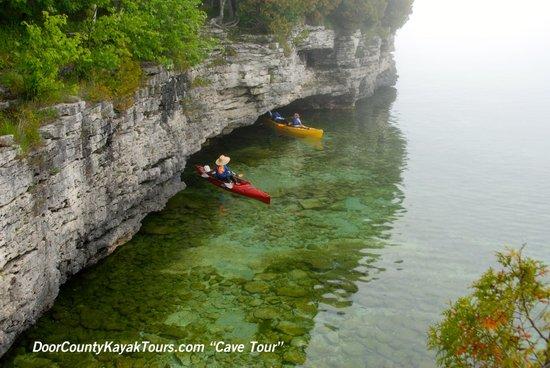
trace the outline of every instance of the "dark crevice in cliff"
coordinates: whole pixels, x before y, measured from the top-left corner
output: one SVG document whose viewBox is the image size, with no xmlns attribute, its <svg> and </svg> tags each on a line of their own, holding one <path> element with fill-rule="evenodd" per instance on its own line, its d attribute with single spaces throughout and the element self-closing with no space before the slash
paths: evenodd
<svg viewBox="0 0 550 368">
<path fill-rule="evenodd" d="M 311 50 L 307 50 L 301 51 L 298 54 L 301 60 L 303 60 L 307 68 L 313 69 L 326 70 L 330 70 L 331 66 L 334 61 L 334 54 L 332 49 L 315 49 Z"/>
</svg>

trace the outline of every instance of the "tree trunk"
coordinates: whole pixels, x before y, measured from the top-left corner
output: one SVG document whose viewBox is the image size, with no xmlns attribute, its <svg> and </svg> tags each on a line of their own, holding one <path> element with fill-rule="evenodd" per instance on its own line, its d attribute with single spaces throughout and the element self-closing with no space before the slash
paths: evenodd
<svg viewBox="0 0 550 368">
<path fill-rule="evenodd" d="M 224 15 L 224 11 L 226 2 L 226 0 L 219 0 L 219 13 L 218 18 L 221 23 L 223 22 Z"/>
<path fill-rule="evenodd" d="M 229 7 L 230 17 L 232 18 L 236 18 L 237 16 L 237 1 L 235 0 L 230 0 L 229 5 L 230 5 Z"/>
</svg>

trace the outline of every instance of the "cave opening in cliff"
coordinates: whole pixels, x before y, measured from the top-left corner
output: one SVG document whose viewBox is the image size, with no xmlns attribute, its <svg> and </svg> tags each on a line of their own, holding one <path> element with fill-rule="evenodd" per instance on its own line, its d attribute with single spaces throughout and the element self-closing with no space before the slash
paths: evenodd
<svg viewBox="0 0 550 368">
<path fill-rule="evenodd" d="M 333 49 L 314 49 L 312 50 L 303 50 L 298 52 L 300 59 L 306 64 L 307 68 L 318 69 L 329 69 L 332 63 Z"/>
</svg>

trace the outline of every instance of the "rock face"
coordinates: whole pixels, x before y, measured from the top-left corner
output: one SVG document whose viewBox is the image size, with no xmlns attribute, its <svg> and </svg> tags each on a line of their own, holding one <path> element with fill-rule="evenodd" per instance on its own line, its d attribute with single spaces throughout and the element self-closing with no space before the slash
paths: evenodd
<svg viewBox="0 0 550 368">
<path fill-rule="evenodd" d="M 106 256 L 136 233 L 145 214 L 162 209 L 169 198 L 185 187 L 180 176 L 190 155 L 199 150 L 207 138 L 232 131 L 236 127 L 253 124 L 260 114 L 300 99 L 312 106 L 349 106 L 359 99 L 371 95 L 378 86 L 393 84 L 396 77 L 392 54 L 393 39 L 367 38 L 359 32 L 351 35 L 340 35 L 320 27 L 309 27 L 295 32 L 290 47 L 283 48 L 268 37 L 251 36 L 237 41 L 224 40 L 204 63 L 189 71 L 178 74 L 155 67 L 146 68 L 147 82 L 136 94 L 134 104 L 122 113 L 116 113 L 111 103 L 88 104 L 84 102 L 58 105 L 59 119 L 39 130 L 43 139 L 40 147 L 25 156 L 10 136 L 0 137 L 0 356 L 7 350 L 17 335 L 29 326 L 52 305 L 62 284 L 73 274 Z"/>
</svg>

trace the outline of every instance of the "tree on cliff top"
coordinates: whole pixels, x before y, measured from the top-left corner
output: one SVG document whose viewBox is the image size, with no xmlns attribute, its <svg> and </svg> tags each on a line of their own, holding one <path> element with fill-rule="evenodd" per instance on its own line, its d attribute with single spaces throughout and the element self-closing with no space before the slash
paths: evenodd
<svg viewBox="0 0 550 368">
<path fill-rule="evenodd" d="M 298 23 L 321 24 L 327 24 L 343 30 L 370 29 L 378 27 L 388 27 L 395 30 L 403 25 L 411 11 L 412 0 L 272 0 L 240 0 L 239 5 L 239 14 L 242 24 L 251 29 L 259 31 L 275 33 L 288 33 L 291 28 Z"/>
<path fill-rule="evenodd" d="M 65 100 L 72 95 L 79 94 L 90 101 L 111 100 L 117 109 L 123 109 L 131 104 L 134 93 L 140 85 L 142 73 L 141 62 L 154 62 L 165 66 L 184 69 L 199 62 L 207 55 L 211 41 L 200 33 L 207 15 L 201 10 L 201 0 L 37 0 L 33 1 L 3 0 L 0 20 L 0 98 L 18 99 L 19 103 L 10 105 L 9 109 L 0 111 L 0 135 L 13 134 L 24 147 L 30 147 L 39 140 L 38 128 L 44 120 L 39 112 L 41 107 Z"/>
<path fill-rule="evenodd" d="M 50 91 L 59 90 L 59 86 L 73 80 L 87 80 L 96 84 L 100 82 L 104 84 L 131 63 L 151 61 L 170 67 L 175 66 L 184 68 L 197 63 L 206 55 L 208 42 L 199 33 L 207 15 L 200 9 L 201 0 L 101 0 L 67 1 L 40 0 L 32 1 L 8 0 L 3 2 L 3 10 L 0 16 L 0 34 L 14 40 L 11 44 L 0 43 L 0 81 L 13 92 L 29 99 L 43 100 Z M 32 85 L 26 82 L 32 80 Z"/>
<path fill-rule="evenodd" d="M 541 262 L 524 257 L 521 250 L 511 250 L 505 253 L 496 253 L 501 270 L 488 269 L 472 286 L 473 292 L 468 296 L 460 298 L 443 313 L 444 319 L 430 328 L 428 342 L 429 349 L 435 350 L 438 364 L 443 367 L 456 368 L 478 367 L 491 368 L 523 368 L 546 367 L 550 362 L 550 312 L 548 308 L 550 300 L 550 286 L 548 282 L 548 267 Z"/>
</svg>

